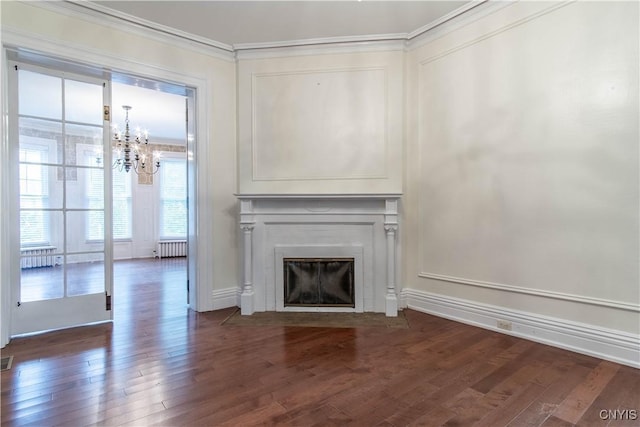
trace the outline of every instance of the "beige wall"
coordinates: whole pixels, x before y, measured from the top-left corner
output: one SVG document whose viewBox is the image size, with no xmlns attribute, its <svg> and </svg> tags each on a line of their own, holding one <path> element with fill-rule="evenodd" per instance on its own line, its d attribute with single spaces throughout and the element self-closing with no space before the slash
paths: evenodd
<svg viewBox="0 0 640 427">
<path fill-rule="evenodd" d="M 525 2 L 511 5 L 412 50 L 408 55 L 408 148 L 404 210 L 404 286 L 424 292 L 637 334 L 640 330 L 638 307 L 640 300 L 639 254 L 638 49 L 638 3 L 593 2 L 569 3 Z"/>
</svg>

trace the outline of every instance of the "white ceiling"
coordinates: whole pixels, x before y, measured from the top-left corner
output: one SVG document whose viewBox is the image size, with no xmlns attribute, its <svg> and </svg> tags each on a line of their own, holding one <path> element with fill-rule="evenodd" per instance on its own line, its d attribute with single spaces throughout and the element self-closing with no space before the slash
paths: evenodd
<svg viewBox="0 0 640 427">
<path fill-rule="evenodd" d="M 413 34 L 421 29 L 445 19 L 457 10 L 461 10 L 481 2 L 477 0 L 451 1 L 424 0 L 420 1 L 373 1 L 369 0 L 329 1 L 197 1 L 183 0 L 137 1 L 93 1 L 86 3 L 104 12 L 145 25 L 154 24 L 160 29 L 172 29 L 195 36 L 199 39 L 216 42 L 235 48 L 250 44 L 262 44 L 331 38 L 362 38 L 368 36 L 390 35 L 398 38 Z"/>
</svg>

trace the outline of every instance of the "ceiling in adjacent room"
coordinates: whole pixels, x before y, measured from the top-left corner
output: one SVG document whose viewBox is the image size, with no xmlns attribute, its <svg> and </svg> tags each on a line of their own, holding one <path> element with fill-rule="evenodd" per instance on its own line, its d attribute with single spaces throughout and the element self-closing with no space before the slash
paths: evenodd
<svg viewBox="0 0 640 427">
<path fill-rule="evenodd" d="M 92 1 L 84 4 L 94 4 L 103 11 L 112 11 L 117 16 L 131 19 L 147 26 L 151 23 L 204 39 L 235 47 L 245 44 L 286 42 L 330 38 L 359 38 L 383 35 L 406 36 L 430 24 L 438 23 L 457 10 L 468 8 L 473 4 L 478 4 L 482 1 L 296 1 L 150 1 Z"/>
</svg>

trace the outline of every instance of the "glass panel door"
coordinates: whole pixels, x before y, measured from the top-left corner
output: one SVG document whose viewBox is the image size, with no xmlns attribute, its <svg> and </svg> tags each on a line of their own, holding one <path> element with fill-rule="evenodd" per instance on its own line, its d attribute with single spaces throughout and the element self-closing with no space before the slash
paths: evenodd
<svg viewBox="0 0 640 427">
<path fill-rule="evenodd" d="M 11 334 L 17 334 L 71 326 L 110 319 L 111 259 L 107 256 L 110 239 L 110 202 L 105 203 L 111 190 L 105 183 L 110 182 L 111 170 L 104 168 L 105 140 L 109 136 L 108 125 L 102 118 L 108 86 L 106 81 L 23 65 L 12 64 L 15 110 L 10 111 L 12 147 L 18 151 L 18 164 L 20 236 L 20 281 L 16 294 L 17 302 L 14 309 Z"/>
</svg>

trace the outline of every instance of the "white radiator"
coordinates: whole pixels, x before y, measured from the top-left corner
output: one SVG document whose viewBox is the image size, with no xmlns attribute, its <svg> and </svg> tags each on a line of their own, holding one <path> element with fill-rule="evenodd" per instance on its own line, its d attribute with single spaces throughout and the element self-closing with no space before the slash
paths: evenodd
<svg viewBox="0 0 640 427">
<path fill-rule="evenodd" d="M 160 258 L 167 257 L 180 257 L 187 256 L 187 240 L 165 240 L 157 242 L 156 257 Z"/>
<path fill-rule="evenodd" d="M 54 266 L 55 262 L 55 258 L 54 253 L 56 248 L 52 246 L 45 246 L 41 247 L 21 248 L 21 267 L 22 269 Z"/>
</svg>

